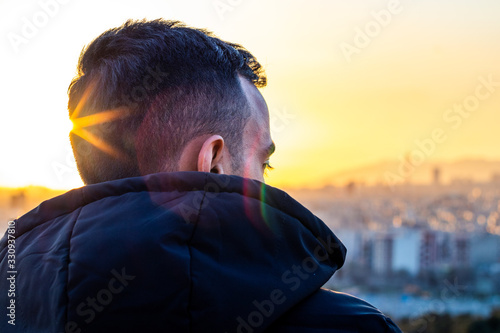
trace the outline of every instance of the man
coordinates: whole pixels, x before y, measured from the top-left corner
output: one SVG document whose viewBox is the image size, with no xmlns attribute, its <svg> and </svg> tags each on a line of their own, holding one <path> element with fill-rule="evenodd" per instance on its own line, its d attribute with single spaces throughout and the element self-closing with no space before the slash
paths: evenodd
<svg viewBox="0 0 500 333">
<path fill-rule="evenodd" d="M 103 33 L 82 52 L 78 66 L 78 75 L 70 84 L 68 108 L 74 125 L 70 137 L 80 174 L 87 186 L 53 198 L 14 222 L 0 244 L 1 291 L 14 290 L 16 297 L 2 298 L 1 307 L 7 310 L 8 318 L 0 322 L 1 332 L 400 332 L 392 321 L 366 302 L 345 294 L 322 290 L 321 286 L 343 265 L 346 249 L 325 224 L 285 193 L 263 183 L 263 174 L 275 147 L 270 135 L 268 107 L 258 89 L 267 83 L 260 63 L 244 47 L 220 40 L 207 31 L 188 27 L 179 22 L 156 20 L 152 21 L 128 21 L 122 26 Z M 15 261 L 9 266 L 9 253 L 15 251 Z"/>
</svg>

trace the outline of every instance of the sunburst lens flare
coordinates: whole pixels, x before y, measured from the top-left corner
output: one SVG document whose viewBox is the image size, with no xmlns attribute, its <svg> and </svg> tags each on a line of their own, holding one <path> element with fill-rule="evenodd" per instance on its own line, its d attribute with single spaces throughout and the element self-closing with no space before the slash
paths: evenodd
<svg viewBox="0 0 500 333">
<path fill-rule="evenodd" d="M 71 120 L 75 119 L 79 117 L 81 111 L 87 102 L 88 99 L 92 91 L 94 91 L 95 86 L 95 82 L 91 82 L 85 90 L 81 98 L 76 107 L 72 113 L 70 117 Z"/>
<path fill-rule="evenodd" d="M 118 159 L 126 159 L 125 155 L 101 138 L 93 134 L 85 128 L 113 121 L 127 117 L 130 115 L 129 110 L 124 107 L 104 111 L 84 117 L 78 117 L 88 98 L 90 89 L 87 89 L 71 116 L 70 119 L 72 123 L 72 128 L 70 132 L 80 137 L 93 145 L 102 151 Z"/>
<path fill-rule="evenodd" d="M 78 136 L 90 143 L 102 151 L 118 159 L 122 159 L 123 161 L 127 157 L 122 153 L 103 140 L 86 130 L 81 128 L 74 128 L 72 132 L 73 133 Z"/>
<path fill-rule="evenodd" d="M 128 116 L 126 108 L 119 108 L 117 109 L 100 112 L 92 115 L 79 118 L 75 119 L 72 119 L 73 125 L 73 129 L 78 129 L 100 124 L 113 121 L 117 119 L 123 118 Z"/>
</svg>

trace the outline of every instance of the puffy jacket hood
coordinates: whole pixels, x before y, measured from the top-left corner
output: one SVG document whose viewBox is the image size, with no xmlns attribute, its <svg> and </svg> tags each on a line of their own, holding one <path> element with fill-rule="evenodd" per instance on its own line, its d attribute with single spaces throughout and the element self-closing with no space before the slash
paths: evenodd
<svg viewBox="0 0 500 333">
<path fill-rule="evenodd" d="M 15 222 L 16 252 L 16 326 L 8 325 L 2 320 L 0 328 L 24 332 L 261 332 L 287 311 L 320 288 L 345 261 L 346 248 L 324 223 L 283 191 L 253 180 L 232 176 L 193 172 L 153 174 L 143 177 L 118 180 L 79 188 L 47 201 Z M 6 285 L 3 276 L 7 270 L 7 233 L 0 242 L 1 291 Z M 9 301 L 2 297 L 0 304 L 5 310 Z"/>
</svg>

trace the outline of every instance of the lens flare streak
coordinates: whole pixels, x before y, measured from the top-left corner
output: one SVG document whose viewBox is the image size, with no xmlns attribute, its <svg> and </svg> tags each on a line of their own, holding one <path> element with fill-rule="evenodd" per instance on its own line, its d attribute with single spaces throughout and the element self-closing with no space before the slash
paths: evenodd
<svg viewBox="0 0 500 333">
<path fill-rule="evenodd" d="M 85 91 L 77 106 L 71 114 L 70 119 L 73 125 L 71 132 L 72 133 L 80 137 L 104 152 L 118 159 L 126 159 L 125 155 L 114 147 L 101 138 L 91 132 L 85 128 L 117 120 L 129 116 L 128 109 L 123 107 L 104 111 L 87 116 L 79 117 L 80 114 L 95 87 L 95 84 L 90 84 Z"/>
</svg>

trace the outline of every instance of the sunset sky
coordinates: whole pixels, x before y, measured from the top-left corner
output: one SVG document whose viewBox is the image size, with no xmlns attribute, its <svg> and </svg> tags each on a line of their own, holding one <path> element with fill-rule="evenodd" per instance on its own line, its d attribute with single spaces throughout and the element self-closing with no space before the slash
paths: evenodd
<svg viewBox="0 0 500 333">
<path fill-rule="evenodd" d="M 271 161 L 275 169 L 269 173 L 268 183 L 278 186 L 321 186 L 338 172 L 404 157 L 420 163 L 467 158 L 500 159 L 500 2 L 496 0 L 387 1 L 363 0 L 271 0 L 199 0 L 195 1 L 151 0 L 136 1 L 56 0 L 25 1 L 0 0 L 0 107 L 2 118 L 0 122 L 0 186 L 42 185 L 63 190 L 82 185 L 72 158 L 68 135 L 71 125 L 67 117 L 67 88 L 74 75 L 79 54 L 83 47 L 105 30 L 120 25 L 128 18 L 162 18 L 182 20 L 193 26 L 211 29 L 221 38 L 242 44 L 252 52 L 266 68 L 269 84 L 262 91 L 271 112 L 271 126 L 277 149 Z"/>
</svg>

